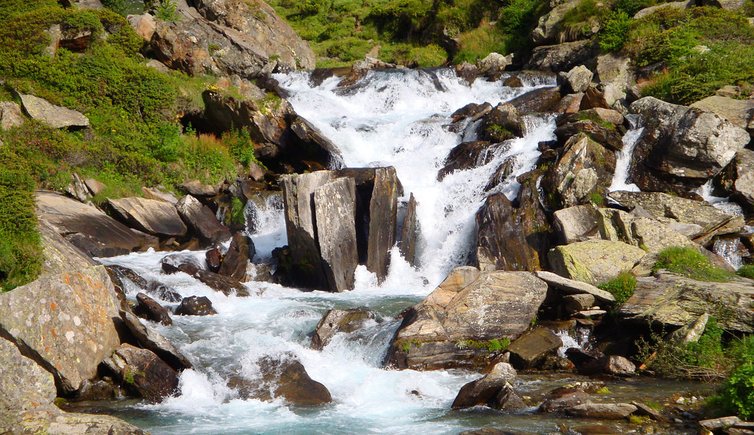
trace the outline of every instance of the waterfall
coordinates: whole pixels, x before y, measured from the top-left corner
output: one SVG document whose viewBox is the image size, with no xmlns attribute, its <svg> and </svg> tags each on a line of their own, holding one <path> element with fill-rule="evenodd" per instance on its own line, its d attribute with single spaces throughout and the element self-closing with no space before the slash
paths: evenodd
<svg viewBox="0 0 754 435">
<path fill-rule="evenodd" d="M 719 197 L 714 195 L 713 179 L 709 179 L 705 184 L 698 188 L 695 192 L 711 205 L 728 214 L 735 216 L 744 216 L 743 209 L 737 204 L 730 201 L 728 197 Z"/>
<path fill-rule="evenodd" d="M 610 192 L 619 191 L 628 191 L 637 192 L 641 190 L 634 184 L 629 182 L 631 162 L 635 148 L 644 131 L 644 127 L 640 126 L 638 117 L 635 115 L 626 115 L 631 127 L 624 135 L 622 139 L 623 147 L 621 151 L 617 152 L 616 168 L 614 174 L 609 190 Z"/>
</svg>

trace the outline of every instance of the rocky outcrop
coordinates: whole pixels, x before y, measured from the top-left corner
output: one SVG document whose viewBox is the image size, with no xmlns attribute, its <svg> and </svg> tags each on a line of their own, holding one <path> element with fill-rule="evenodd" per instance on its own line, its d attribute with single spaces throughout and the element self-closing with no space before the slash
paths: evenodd
<svg viewBox="0 0 754 435">
<path fill-rule="evenodd" d="M 87 128 L 89 125 L 89 120 L 82 113 L 63 107 L 54 105 L 43 99 L 32 95 L 18 94 L 25 111 L 32 119 L 48 126 L 52 128 L 61 129 L 65 128 L 70 129 L 76 129 Z"/>
<path fill-rule="evenodd" d="M 652 97 L 645 97 L 631 104 L 631 111 L 641 117 L 645 129 L 637 143 L 632 160 L 630 180 L 636 184 L 644 191 L 667 191 L 683 195 L 700 186 L 709 178 L 718 174 L 750 140 L 749 133 L 715 114 L 697 109 L 667 103 Z"/>
<path fill-rule="evenodd" d="M 423 301 L 408 311 L 391 345 L 388 355 L 388 362 L 400 368 L 427 369 L 458 367 L 481 367 L 495 350 L 501 350 L 500 339 L 515 339 L 527 329 L 545 297 L 548 286 L 529 272 L 506 272 L 502 271 L 482 272 L 474 268 L 462 267 L 454 270 L 439 287 Z"/>
<path fill-rule="evenodd" d="M 178 315 L 204 316 L 217 314 L 217 311 L 213 307 L 211 301 L 205 296 L 191 296 L 183 299 L 177 308 L 175 314 Z"/>
<path fill-rule="evenodd" d="M 158 21 L 150 45 L 157 58 L 173 69 L 179 69 L 189 74 L 237 75 L 243 78 L 254 78 L 277 69 L 281 70 L 310 69 L 314 67 L 314 55 L 310 48 L 267 4 L 260 0 L 249 3 L 239 0 L 193 0 L 190 7 L 184 7 L 179 9 L 180 19 L 173 22 Z"/>
<path fill-rule="evenodd" d="M 123 344 L 109 357 L 103 363 L 123 384 L 126 388 L 138 396 L 153 402 L 157 402 L 174 393 L 178 387 L 178 374 L 155 354 L 147 349 L 141 349 L 128 344 Z"/>
<path fill-rule="evenodd" d="M 594 56 L 597 52 L 598 48 L 592 41 L 586 40 L 580 41 L 568 42 L 557 45 L 548 45 L 536 47 L 533 51 L 530 59 L 526 67 L 528 69 L 544 70 L 555 72 L 568 71 L 574 67 L 582 64 Z"/>
<path fill-rule="evenodd" d="M 160 237 L 181 237 L 186 235 L 188 229 L 179 215 L 174 205 L 165 202 L 135 197 L 129 197 L 131 198 L 109 199 L 108 203 L 121 221 L 144 232 Z"/>
<path fill-rule="evenodd" d="M 312 348 L 320 350 L 326 346 L 337 333 L 351 333 L 361 328 L 369 320 L 374 318 L 374 314 L 366 309 L 358 308 L 356 309 L 343 310 L 337 309 L 331 309 L 324 315 L 315 328 L 314 334 L 312 337 Z"/>
<path fill-rule="evenodd" d="M 754 333 L 754 313 L 751 309 L 751 301 L 754 296 L 754 286 L 751 280 L 735 280 L 727 283 L 709 282 L 702 282 L 665 272 L 660 272 L 655 277 L 639 278 L 634 293 L 621 308 L 619 313 L 627 321 L 651 322 L 665 326 L 669 329 L 681 327 L 695 320 L 704 313 L 708 313 L 716 318 L 721 327 L 726 330 L 747 333 Z"/>
<path fill-rule="evenodd" d="M 202 243 L 206 246 L 226 241 L 230 237 L 230 233 L 229 229 L 220 223 L 213 212 L 207 206 L 200 203 L 197 199 L 190 195 L 186 195 L 177 202 L 175 206 L 180 217 L 189 227 Z"/>
<path fill-rule="evenodd" d="M 239 281 L 246 281 L 247 277 L 247 270 L 250 260 L 255 256 L 255 247 L 252 240 L 243 233 L 236 233 L 233 236 L 228 250 L 222 260 L 218 273 L 222 275 L 228 276 Z"/>
<path fill-rule="evenodd" d="M 44 264 L 42 273 L 38 279 L 11 292 L 0 295 L 0 332 L 15 343 L 27 355 L 53 374 L 59 390 L 65 394 L 78 390 L 84 380 L 92 378 L 96 374 L 98 364 L 114 350 L 120 342 L 113 320 L 119 317 L 118 303 L 112 283 L 104 266 L 96 265 L 73 246 L 60 237 L 51 227 L 43 222 L 40 226 L 44 251 Z"/>
<path fill-rule="evenodd" d="M 70 242 L 90 256 L 105 257 L 125 254 L 137 250 L 144 250 L 150 247 L 157 247 L 158 241 L 153 237 L 127 227 L 94 207 L 51 192 L 39 191 L 36 195 L 37 210 L 39 218 L 51 224 Z"/>
<path fill-rule="evenodd" d="M 647 253 L 639 248 L 622 242 L 602 240 L 589 240 L 553 248 L 548 255 L 550 265 L 553 271 L 563 277 L 596 285 L 603 283 L 615 277 L 622 272 L 631 270 Z"/>
<path fill-rule="evenodd" d="M 515 380 L 517 376 L 516 370 L 508 363 L 502 362 L 495 365 L 490 372 L 481 378 L 464 385 L 457 395 L 452 404 L 452 409 L 462 409 L 480 405 L 487 406 L 496 409 L 501 409 L 503 405 L 510 403 L 512 405 L 509 395 L 513 393 L 511 385 Z M 522 405 L 518 409 L 525 407 L 522 400 L 518 397 L 517 404 Z M 506 408 L 506 410 L 514 411 L 515 409 Z"/>
</svg>

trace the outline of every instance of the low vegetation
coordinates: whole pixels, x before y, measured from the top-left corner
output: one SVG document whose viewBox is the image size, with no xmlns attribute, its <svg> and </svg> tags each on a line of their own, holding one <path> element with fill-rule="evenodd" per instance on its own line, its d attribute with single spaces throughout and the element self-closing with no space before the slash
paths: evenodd
<svg viewBox="0 0 754 435">
<path fill-rule="evenodd" d="M 601 289 L 609 292 L 616 298 L 616 305 L 620 306 L 632 296 L 635 290 L 637 282 L 636 277 L 628 271 L 622 272 L 616 277 L 598 286 Z"/>
<path fill-rule="evenodd" d="M 665 249 L 658 254 L 658 260 L 654 266 L 652 271 L 657 271 L 663 269 L 682 275 L 695 280 L 714 282 L 725 282 L 730 280 L 733 275 L 729 272 L 712 264 L 709 259 L 696 249 L 692 247 L 671 247 Z"/>
</svg>

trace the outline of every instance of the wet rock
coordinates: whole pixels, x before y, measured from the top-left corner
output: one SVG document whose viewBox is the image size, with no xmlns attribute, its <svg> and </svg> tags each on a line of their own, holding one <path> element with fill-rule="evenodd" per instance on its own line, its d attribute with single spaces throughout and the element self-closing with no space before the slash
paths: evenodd
<svg viewBox="0 0 754 435">
<path fill-rule="evenodd" d="M 546 282 L 551 290 L 568 295 L 572 295 L 587 294 L 593 296 L 601 303 L 610 304 L 616 303 L 614 296 L 610 293 L 585 282 L 569 279 L 548 271 L 537 271 L 536 276 Z"/>
<path fill-rule="evenodd" d="M 314 190 L 314 201 L 317 226 L 317 238 L 324 271 L 328 284 L 328 288 L 332 291 L 342 291 L 352 289 L 354 284 L 354 273 L 358 263 L 358 254 L 355 227 L 356 213 L 355 180 L 347 178 L 343 178 L 328 183 Z"/>
<path fill-rule="evenodd" d="M 177 202 L 175 206 L 181 219 L 188 225 L 192 232 L 202 241 L 205 246 L 225 241 L 230 237 L 230 233 L 229 229 L 220 223 L 213 212 L 191 195 L 186 195 Z"/>
<path fill-rule="evenodd" d="M 727 192 L 733 195 L 733 199 L 744 207 L 749 211 L 754 210 L 754 151 L 747 149 L 741 149 L 736 154 L 734 158 L 716 180 L 716 184 L 721 187 Z"/>
<path fill-rule="evenodd" d="M 13 102 L 0 102 L 0 130 L 8 130 L 22 125 L 26 120 L 26 119 L 19 105 Z"/>
<path fill-rule="evenodd" d="M 550 266 L 559 275 L 571 279 L 596 285 L 614 278 L 623 271 L 630 270 L 646 255 L 645 251 L 637 247 L 620 242 L 601 240 L 591 240 L 553 248 L 548 255 Z"/>
<path fill-rule="evenodd" d="M 468 120 L 472 122 L 480 119 L 489 113 L 494 108 L 491 104 L 486 102 L 481 104 L 474 103 L 470 103 L 457 110 L 450 116 L 453 124 L 463 120 Z"/>
<path fill-rule="evenodd" d="M 97 265 L 57 234 L 50 225 L 42 221 L 40 227 L 44 259 L 42 271 L 37 280 L 0 295 L 0 333 L 22 347 L 35 361 L 53 374 L 62 393 L 69 393 L 78 389 L 83 381 L 94 376 L 100 361 L 114 350 L 120 341 L 112 319 L 118 317 L 118 301 L 113 285 L 104 266 Z"/>
<path fill-rule="evenodd" d="M 603 371 L 607 374 L 618 376 L 629 376 L 634 374 L 636 369 L 635 365 L 625 357 L 614 355 L 610 355 L 612 356 L 607 357 L 605 363 Z"/>
<path fill-rule="evenodd" d="M 479 130 L 479 137 L 481 140 L 496 143 L 502 142 L 506 140 L 524 136 L 525 132 L 525 125 L 516 107 L 508 103 L 501 103 L 483 117 Z"/>
<path fill-rule="evenodd" d="M 255 247 L 252 240 L 243 233 L 235 233 L 232 238 L 230 245 L 219 269 L 218 273 L 222 275 L 228 276 L 239 281 L 246 281 L 247 277 L 247 269 L 250 261 L 255 254 Z"/>
<path fill-rule="evenodd" d="M 492 370 L 488 374 L 481 378 L 466 384 L 463 386 L 452 403 L 452 409 L 462 409 L 480 405 L 496 408 L 498 395 L 502 393 L 504 389 L 514 382 L 517 376 L 516 370 L 508 363 L 501 362 L 495 365 Z M 506 391 L 506 395 L 511 394 Z"/>
<path fill-rule="evenodd" d="M 219 249 L 216 247 L 208 250 L 205 254 L 205 260 L 207 264 L 208 269 L 212 272 L 218 273 L 222 262 L 222 255 Z"/>
<path fill-rule="evenodd" d="M 559 73 L 561 78 L 565 84 L 563 91 L 567 93 L 575 93 L 584 92 L 588 89 L 593 77 L 593 73 L 583 65 L 579 65 L 564 73 Z"/>
<path fill-rule="evenodd" d="M 111 377 L 106 376 L 101 379 L 91 380 L 84 381 L 81 388 L 76 394 L 75 400 L 79 401 L 101 401 L 114 400 L 125 396 L 125 393 L 121 387 L 115 383 Z"/>
<path fill-rule="evenodd" d="M 350 333 L 362 328 L 367 321 L 374 318 L 374 314 L 365 309 L 358 308 L 346 310 L 332 309 L 327 312 L 319 322 L 315 328 L 314 334 L 312 337 L 312 348 L 320 350 L 325 347 L 337 333 Z"/>
<path fill-rule="evenodd" d="M 136 295 L 137 305 L 134 311 L 137 316 L 166 325 L 171 325 L 172 321 L 167 309 L 163 307 L 157 302 L 144 293 L 139 293 Z"/>
<path fill-rule="evenodd" d="M 272 397 L 283 397 L 288 403 L 299 406 L 317 406 L 332 402 L 331 394 L 324 385 L 314 380 L 309 376 L 304 367 L 299 361 L 292 358 L 278 360 L 265 356 L 259 364 L 263 374 L 263 380 L 267 383 L 273 383 L 272 392 Z"/>
<path fill-rule="evenodd" d="M 126 254 L 136 250 L 145 250 L 149 247 L 157 247 L 157 242 L 156 238 L 129 228 L 97 209 L 93 207 L 51 192 L 39 191 L 35 196 L 39 218 L 55 226 L 61 234 L 66 234 L 66 238 L 88 255 L 94 257 L 106 257 Z"/>
<path fill-rule="evenodd" d="M 515 98 L 507 103 L 511 104 L 520 113 L 528 114 L 535 113 L 547 113 L 557 111 L 562 97 L 558 88 L 554 88 L 544 87 L 546 88 L 535 89 Z"/>
<path fill-rule="evenodd" d="M 661 422 L 666 422 L 669 420 L 658 411 L 640 402 L 633 401 L 630 403 L 637 407 L 636 415 L 647 416 L 656 421 Z"/>
<path fill-rule="evenodd" d="M 580 418 L 618 419 L 624 419 L 635 412 L 637 411 L 637 407 L 628 403 L 606 404 L 608 403 L 594 403 L 590 401 L 586 401 L 588 402 L 576 405 L 565 410 L 566 414 Z"/>
<path fill-rule="evenodd" d="M 639 278 L 634 294 L 622 306 L 618 314 L 625 320 L 643 322 L 650 321 L 659 325 L 664 325 L 669 329 L 681 327 L 689 323 L 705 313 L 713 313 L 721 307 L 725 307 L 725 315 L 718 318 L 719 325 L 726 330 L 747 333 L 754 332 L 754 314 L 750 307 L 751 299 L 754 295 L 754 287 L 749 280 L 736 280 L 724 283 L 697 281 L 666 272 L 659 272 L 655 277 Z"/>
<path fill-rule="evenodd" d="M 438 171 L 438 180 L 441 181 L 448 175 L 458 170 L 465 170 L 484 165 L 490 161 L 494 156 L 493 150 L 499 148 L 498 144 L 493 145 L 488 141 L 474 141 L 470 142 L 463 142 L 452 149 L 448 155 L 444 163 L 444 167 Z"/>
<path fill-rule="evenodd" d="M 157 282 L 149 282 L 147 289 L 148 293 L 157 298 L 164 301 L 169 302 L 180 302 L 182 298 L 179 293 L 169 287 L 164 285 Z"/>
<path fill-rule="evenodd" d="M 214 290 L 219 291 L 227 295 L 234 294 L 241 297 L 249 295 L 248 289 L 239 281 L 231 277 L 211 272 L 204 270 L 202 265 L 197 263 L 195 259 L 176 256 L 166 256 L 161 262 L 162 270 L 166 273 L 170 274 L 178 272 L 183 272 L 193 277 Z"/>
<path fill-rule="evenodd" d="M 82 113 L 63 107 L 54 105 L 43 99 L 32 95 L 18 94 L 25 111 L 32 119 L 53 128 L 60 129 L 80 129 L 89 127 L 89 120 Z"/>
<path fill-rule="evenodd" d="M 391 248 L 395 245 L 397 221 L 398 195 L 400 184 L 394 167 L 376 168 L 374 178 L 374 185 L 369 206 L 369 234 L 367 242 L 367 258 L 366 265 L 368 270 L 376 274 L 380 283 L 387 277 Z"/>
<path fill-rule="evenodd" d="M 184 236 L 187 232 L 187 228 L 173 205 L 164 202 L 135 197 L 130 198 L 112 199 L 108 199 L 108 203 L 121 221 L 140 230 L 153 235 L 161 237 Z"/>
<path fill-rule="evenodd" d="M 134 315 L 128 311 L 120 310 L 120 316 L 123 322 L 139 346 L 153 352 L 172 368 L 177 371 L 181 371 L 187 369 L 192 368 L 192 365 L 185 355 L 182 354 L 172 343 L 150 326 L 144 324 Z"/>
<path fill-rule="evenodd" d="M 599 235 L 597 224 L 598 218 L 598 212 L 592 204 L 586 204 L 566 208 L 555 211 L 553 215 L 555 226 L 560 235 L 560 241 L 566 244 L 582 241 L 595 237 Z"/>
<path fill-rule="evenodd" d="M 595 55 L 597 51 L 597 46 L 591 41 L 585 39 L 580 41 L 568 42 L 556 45 L 539 46 L 534 49 L 526 67 L 529 69 L 542 70 L 547 70 L 555 72 L 567 71 L 578 65 L 582 64 Z"/>
<path fill-rule="evenodd" d="M 103 361 L 106 367 L 115 374 L 125 387 L 141 397 L 153 402 L 157 402 L 174 393 L 178 387 L 178 374 L 155 354 L 147 349 L 140 349 L 128 344 L 122 344 L 111 356 Z"/>
<path fill-rule="evenodd" d="M 589 400 L 590 396 L 581 385 L 576 387 L 562 387 L 552 391 L 548 395 L 540 406 L 539 411 L 546 413 L 560 413 L 575 406 L 581 405 Z"/>
<path fill-rule="evenodd" d="M 417 203 L 412 192 L 406 206 L 406 210 L 401 228 L 401 236 L 399 244 L 399 250 L 404 259 L 412 266 L 416 266 L 417 262 L 416 253 L 420 229 L 416 213 Z"/>
<path fill-rule="evenodd" d="M 515 339 L 527 329 L 546 295 L 546 284 L 529 272 L 506 272 L 502 271 L 482 272 L 474 268 L 462 267 L 454 270 L 439 287 L 422 302 L 411 308 L 405 316 L 388 353 L 388 362 L 400 368 L 425 369 L 460 367 L 478 367 L 486 364 L 486 357 L 500 349 L 499 340 L 505 338 Z"/>
<path fill-rule="evenodd" d="M 177 315 L 184 315 L 201 316 L 218 314 L 213 307 L 211 302 L 207 297 L 201 296 L 190 296 L 182 300 L 175 313 Z"/>
<path fill-rule="evenodd" d="M 514 75 L 507 78 L 503 81 L 503 85 L 507 87 L 514 88 L 520 88 L 524 86 L 524 84 L 520 77 L 516 75 Z"/>
<path fill-rule="evenodd" d="M 715 114 L 698 109 L 675 105 L 650 97 L 645 97 L 631 104 L 631 111 L 641 116 L 646 129 L 637 143 L 632 160 L 631 181 L 635 182 L 643 191 L 671 191 L 681 194 L 700 186 L 709 178 L 719 173 L 751 139 L 747 132 Z"/>
<path fill-rule="evenodd" d="M 602 119 L 600 115 L 610 109 L 590 109 L 578 112 L 560 119 L 555 132 L 556 136 L 561 143 L 565 143 L 572 137 L 580 134 L 584 134 L 594 141 L 613 151 L 620 151 L 623 146 L 621 133 L 616 129 L 615 125 Z M 622 115 L 618 114 L 622 122 Z"/>
<path fill-rule="evenodd" d="M 527 332 L 522 335 L 511 343 L 508 349 L 511 355 L 511 363 L 519 369 L 526 369 L 535 367 L 540 362 L 549 354 L 554 352 L 563 345 L 562 340 L 553 331 L 548 328 L 540 327 Z"/>
</svg>

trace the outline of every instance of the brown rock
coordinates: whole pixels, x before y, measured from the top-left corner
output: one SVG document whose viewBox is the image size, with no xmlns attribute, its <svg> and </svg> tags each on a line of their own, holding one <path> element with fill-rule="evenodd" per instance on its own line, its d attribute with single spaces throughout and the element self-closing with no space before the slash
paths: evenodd
<svg viewBox="0 0 754 435">
<path fill-rule="evenodd" d="M 498 401 L 496 400 L 501 393 L 509 399 L 510 393 L 502 391 L 516 380 L 517 374 L 515 369 L 508 363 L 501 362 L 495 365 L 492 370 L 488 374 L 481 378 L 466 384 L 463 386 L 452 403 L 452 409 L 462 409 L 480 405 L 488 406 L 495 408 Z"/>
<path fill-rule="evenodd" d="M 210 245 L 225 241 L 230 237 L 230 233 L 229 229 L 220 223 L 213 212 L 191 195 L 187 195 L 177 202 L 175 206 L 181 218 L 189 227 L 194 234 L 206 245 Z"/>
<path fill-rule="evenodd" d="M 250 261 L 253 257 L 255 253 L 255 248 L 253 243 L 249 237 L 242 233 L 235 233 L 232 238 L 231 243 L 219 269 L 218 273 L 222 275 L 228 276 L 239 281 L 246 281 L 247 277 L 247 268 Z"/>
<path fill-rule="evenodd" d="M 519 369 L 523 369 L 535 367 L 547 354 L 554 352 L 563 345 L 562 341 L 553 331 L 548 328 L 540 327 L 527 332 L 512 342 L 507 350 L 511 353 L 511 361 L 513 365 Z"/>
<path fill-rule="evenodd" d="M 178 386 L 178 373 L 149 350 L 137 348 L 128 344 L 122 344 L 110 357 L 103 362 L 123 383 L 130 390 L 149 401 L 157 402 L 174 393 Z"/>
<path fill-rule="evenodd" d="M 183 236 L 187 233 L 187 228 L 173 205 L 164 202 L 135 197 L 130 198 L 109 199 L 108 203 L 113 209 L 119 219 L 125 223 L 150 234 L 162 237 Z"/>
<path fill-rule="evenodd" d="M 156 322 L 158 322 L 164 325 L 171 325 L 172 321 L 167 309 L 163 307 L 153 299 L 143 293 L 138 293 L 136 297 L 137 305 L 134 311 L 137 316 Z"/>
<path fill-rule="evenodd" d="M 386 168 L 376 168 L 374 178 L 374 185 L 369 206 L 369 235 L 367 245 L 367 260 L 366 265 L 368 270 L 376 274 L 379 282 L 383 281 L 387 275 L 390 257 L 390 251 L 395 243 L 397 220 L 397 200 L 400 187 L 395 168 L 388 167 Z"/>
<path fill-rule="evenodd" d="M 213 272 L 218 273 L 222 262 L 222 255 L 217 247 L 210 249 L 206 252 L 205 256 L 205 260 L 210 271 Z"/>
<path fill-rule="evenodd" d="M 565 410 L 566 414 L 577 417 L 584 418 L 615 419 L 624 419 L 635 412 L 637 411 L 637 407 L 631 404 L 627 403 L 607 404 L 603 403 L 594 403 L 588 400 L 587 402 L 571 407 Z"/>
<path fill-rule="evenodd" d="M 533 90 L 513 99 L 509 103 L 520 113 L 528 114 L 533 113 L 538 113 L 555 112 L 559 108 L 561 97 L 559 88 L 541 88 Z"/>
<path fill-rule="evenodd" d="M 190 315 L 201 316 L 218 314 L 213 307 L 211 302 L 207 297 L 191 296 L 190 297 L 184 298 L 174 314 L 179 315 Z"/>
<path fill-rule="evenodd" d="M 152 351 L 166 363 L 176 371 L 181 371 L 187 369 L 192 368 L 192 365 L 185 355 L 182 354 L 172 343 L 150 326 L 144 324 L 133 314 L 125 310 L 121 310 L 120 315 L 121 319 L 140 347 Z"/>
</svg>

